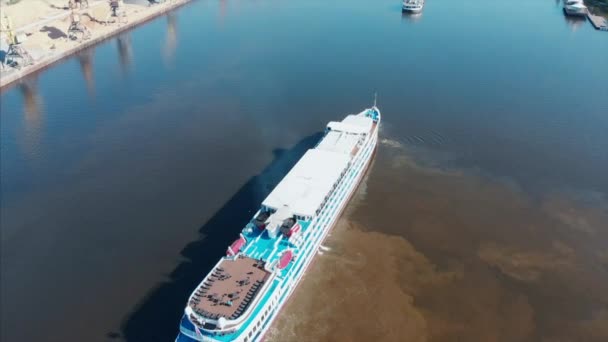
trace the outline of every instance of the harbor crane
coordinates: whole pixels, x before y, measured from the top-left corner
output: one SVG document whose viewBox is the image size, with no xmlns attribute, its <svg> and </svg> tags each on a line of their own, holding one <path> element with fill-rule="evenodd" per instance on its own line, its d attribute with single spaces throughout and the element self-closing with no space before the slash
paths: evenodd
<svg viewBox="0 0 608 342">
<path fill-rule="evenodd" d="M 79 40 L 88 39 L 91 37 L 91 33 L 87 27 L 81 22 L 80 15 L 74 8 L 70 15 L 70 25 L 67 30 L 68 36 L 71 40 Z"/>
<path fill-rule="evenodd" d="M 3 69 L 6 65 L 20 69 L 21 67 L 29 65 L 33 63 L 33 59 L 22 44 L 25 39 L 25 34 L 16 34 L 13 29 L 11 20 L 5 12 L 4 16 L 0 18 L 0 32 L 6 37 L 6 41 L 8 44 L 8 48 L 4 57 L 4 59 L 1 64 Z"/>
<path fill-rule="evenodd" d="M 88 0 L 70 0 L 68 4 L 68 7 L 71 9 L 85 9 L 89 7 L 89 3 Z"/>
<path fill-rule="evenodd" d="M 119 23 L 126 23 L 128 20 L 126 11 L 124 7 L 124 2 L 121 0 L 109 0 L 110 12 L 106 18 L 107 19 L 103 22 L 107 23 L 105 24 L 118 22 Z M 111 18 L 116 18 L 112 20 Z"/>
</svg>

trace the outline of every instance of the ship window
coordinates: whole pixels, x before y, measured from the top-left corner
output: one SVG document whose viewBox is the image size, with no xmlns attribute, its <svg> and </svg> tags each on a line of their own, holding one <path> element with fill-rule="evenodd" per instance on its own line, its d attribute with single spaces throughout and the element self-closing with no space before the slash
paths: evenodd
<svg viewBox="0 0 608 342">
<path fill-rule="evenodd" d="M 245 337 L 244 342 L 248 342 L 248 337 Z"/>
<path fill-rule="evenodd" d="M 254 326 L 253 328 L 253 332 L 256 332 L 257 328 L 257 326 Z"/>
</svg>

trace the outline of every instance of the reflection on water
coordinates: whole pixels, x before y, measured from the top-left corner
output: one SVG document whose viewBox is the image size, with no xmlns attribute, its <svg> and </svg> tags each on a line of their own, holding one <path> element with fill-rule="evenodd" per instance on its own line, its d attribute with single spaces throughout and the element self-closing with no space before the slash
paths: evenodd
<svg viewBox="0 0 608 342">
<path fill-rule="evenodd" d="M 584 17 L 575 17 L 564 15 L 564 19 L 567 25 L 568 25 L 572 32 L 574 32 L 581 28 L 584 25 L 588 25 L 587 19 Z"/>
<path fill-rule="evenodd" d="M 568 193 L 548 194 L 538 202 L 510 185 L 467 172 L 421 167 L 409 157 L 407 149 L 395 144 L 382 144 L 369 179 L 325 244 L 331 251 L 320 254 L 270 334 L 270 341 L 554 341 L 608 341 L 608 266 L 605 249 L 608 241 L 608 200 L 588 197 L 583 201 Z"/>
<path fill-rule="evenodd" d="M 219 0 L 219 12 L 218 10 L 219 18 L 219 24 L 222 25 L 223 25 L 227 12 L 228 0 Z"/>
<path fill-rule="evenodd" d="M 33 125 L 38 126 L 40 122 L 40 109 L 39 107 L 40 97 L 37 90 L 37 78 L 29 78 L 19 84 L 19 88 L 23 97 L 25 120 L 27 124 L 26 126 L 30 127 Z"/>
<path fill-rule="evenodd" d="M 401 16 L 403 21 L 414 23 L 421 21 L 423 13 L 422 12 L 416 13 L 414 13 L 402 12 Z"/>
<path fill-rule="evenodd" d="M 94 97 L 95 93 L 95 82 L 93 72 L 93 63 L 94 49 L 90 48 L 79 53 L 77 57 L 81 68 L 82 73 L 86 83 L 87 90 L 90 96 Z"/>
<path fill-rule="evenodd" d="M 117 40 L 117 47 L 119 55 L 119 60 L 122 72 L 125 74 L 129 71 L 132 63 L 132 54 L 131 37 L 129 33 L 125 33 L 118 36 Z"/>
<path fill-rule="evenodd" d="M 38 91 L 38 79 L 35 77 L 31 77 L 19 83 L 19 89 L 23 99 L 23 134 L 19 139 L 25 154 L 30 160 L 34 160 L 40 147 L 40 141 L 42 132 L 43 118 L 42 99 Z"/>
<path fill-rule="evenodd" d="M 163 50 L 163 54 L 165 62 L 173 61 L 174 54 L 177 46 L 177 17 L 175 13 L 170 13 L 166 15 L 167 21 L 167 29 L 164 47 Z"/>
</svg>

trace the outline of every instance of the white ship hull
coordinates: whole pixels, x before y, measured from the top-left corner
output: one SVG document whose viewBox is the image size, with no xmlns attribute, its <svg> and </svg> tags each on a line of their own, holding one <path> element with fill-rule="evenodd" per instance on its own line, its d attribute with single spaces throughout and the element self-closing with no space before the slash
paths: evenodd
<svg viewBox="0 0 608 342">
<path fill-rule="evenodd" d="M 587 14 L 587 9 L 575 8 L 564 8 L 564 12 L 568 15 L 570 16 L 574 16 L 585 17 Z"/>
<path fill-rule="evenodd" d="M 411 7 L 405 8 L 406 7 L 402 8 L 403 13 L 404 12 L 413 13 L 421 13 L 423 8 L 421 7 Z"/>
</svg>

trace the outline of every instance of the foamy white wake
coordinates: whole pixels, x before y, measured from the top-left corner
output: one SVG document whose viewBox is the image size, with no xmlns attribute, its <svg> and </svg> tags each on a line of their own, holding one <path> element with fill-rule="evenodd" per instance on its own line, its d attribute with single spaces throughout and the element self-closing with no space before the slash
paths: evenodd
<svg viewBox="0 0 608 342">
<path fill-rule="evenodd" d="M 401 148 L 403 147 L 402 143 L 396 140 L 390 139 L 380 139 L 380 144 L 381 144 L 388 147 L 395 148 Z"/>
<path fill-rule="evenodd" d="M 319 247 L 319 251 L 320 250 L 324 252 L 330 251 L 332 249 L 328 247 L 323 245 L 320 245 Z"/>
</svg>

